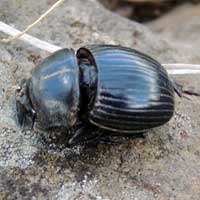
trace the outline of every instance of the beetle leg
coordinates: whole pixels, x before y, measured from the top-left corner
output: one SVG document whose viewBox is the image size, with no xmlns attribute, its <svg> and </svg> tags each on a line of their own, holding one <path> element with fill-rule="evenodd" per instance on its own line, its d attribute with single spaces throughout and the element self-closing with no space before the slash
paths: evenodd
<svg viewBox="0 0 200 200">
<path fill-rule="evenodd" d="M 103 132 L 98 130 L 95 126 L 96 131 L 95 129 L 94 131 L 94 127 L 91 127 L 86 125 L 79 128 L 79 129 L 75 131 L 75 135 L 74 133 L 73 136 L 69 139 L 68 143 L 71 147 L 72 146 L 79 144 L 94 143 L 99 140 L 100 137 L 102 136 Z"/>
<path fill-rule="evenodd" d="M 20 126 L 24 129 L 27 127 L 31 129 L 33 128 L 36 116 L 36 113 L 31 104 L 31 102 L 28 93 L 28 86 L 27 88 L 28 81 L 25 79 L 23 79 L 20 84 L 19 88 L 16 91 L 15 97 L 16 101 L 16 107 L 18 122 Z"/>
<path fill-rule="evenodd" d="M 105 134 L 100 138 L 99 143 L 106 144 L 122 144 L 131 140 L 132 139 L 141 138 L 145 138 L 145 135 L 146 131 L 143 131 L 139 132 L 136 134 L 116 135 L 111 135 Z"/>
<path fill-rule="evenodd" d="M 36 112 L 32 109 L 31 108 L 30 112 L 29 116 L 30 114 L 30 119 L 26 118 L 28 117 L 21 116 L 20 120 L 22 121 L 19 122 L 23 130 L 24 129 L 25 129 L 28 123 L 30 124 L 30 129 L 33 129 L 35 121 L 36 116 Z M 28 115 L 28 114 L 29 113 L 25 114 Z"/>
<path fill-rule="evenodd" d="M 190 90 L 184 89 L 184 87 L 183 86 L 179 84 L 174 81 L 172 81 L 172 82 L 174 89 L 174 90 L 179 97 L 184 97 L 188 99 L 190 99 L 185 96 L 183 95 L 185 95 L 200 96 L 200 93 Z"/>
<path fill-rule="evenodd" d="M 79 128 L 69 140 L 68 143 L 70 145 L 74 145 L 80 142 L 79 139 L 80 136 L 82 135 L 84 127 L 80 127 L 82 128 Z"/>
<path fill-rule="evenodd" d="M 114 145 L 117 144 L 115 145 L 122 144 L 129 141 L 130 139 L 131 138 L 126 138 L 124 137 L 120 139 L 118 138 L 119 139 L 115 139 L 111 136 L 102 136 L 99 141 L 99 143 L 104 144 L 110 144 Z"/>
</svg>

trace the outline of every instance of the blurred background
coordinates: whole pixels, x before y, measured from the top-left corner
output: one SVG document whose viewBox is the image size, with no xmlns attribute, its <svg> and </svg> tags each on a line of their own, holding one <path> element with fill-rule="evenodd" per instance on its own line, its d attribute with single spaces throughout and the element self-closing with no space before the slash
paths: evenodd
<svg viewBox="0 0 200 200">
<path fill-rule="evenodd" d="M 170 11 L 178 6 L 182 5 L 187 3 L 196 4 L 200 3 L 200 0 L 97 0 L 101 3 L 107 8 L 110 10 L 115 12 L 122 16 L 129 18 L 142 23 L 151 21 L 157 18 Z"/>
</svg>

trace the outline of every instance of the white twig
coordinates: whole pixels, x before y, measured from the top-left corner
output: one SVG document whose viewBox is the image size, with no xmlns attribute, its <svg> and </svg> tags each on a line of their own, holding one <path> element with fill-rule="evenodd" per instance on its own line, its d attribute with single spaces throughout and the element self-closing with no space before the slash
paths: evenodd
<svg viewBox="0 0 200 200">
<path fill-rule="evenodd" d="M 62 47 L 57 46 L 53 45 L 41 40 L 34 37 L 28 34 L 25 34 L 23 35 L 19 38 L 18 39 L 22 40 L 36 47 L 46 51 L 51 52 L 51 53 L 56 51 L 62 48 Z M 9 35 L 14 36 L 15 36 L 15 35 L 20 33 L 21 32 L 16 29 L 0 21 L 0 31 L 1 31 Z"/>
<path fill-rule="evenodd" d="M 200 65 L 196 64 L 191 64 L 174 63 L 170 64 L 161 64 L 165 67 L 169 74 L 181 75 L 186 74 L 200 74 Z M 36 47 L 49 52 L 52 53 L 58 50 L 62 49 L 62 47 L 50 44 L 46 42 L 36 38 L 28 34 L 23 34 L 19 39 Z M 12 36 L 17 34 L 21 32 L 18 30 L 0 21 L 0 31 Z"/>
<path fill-rule="evenodd" d="M 178 75 L 185 74 L 200 74 L 200 65 L 198 64 L 192 64 L 176 63 L 173 63 L 169 64 L 162 64 L 162 66 L 164 66 L 167 70 L 169 74 L 180 74 Z"/>
</svg>

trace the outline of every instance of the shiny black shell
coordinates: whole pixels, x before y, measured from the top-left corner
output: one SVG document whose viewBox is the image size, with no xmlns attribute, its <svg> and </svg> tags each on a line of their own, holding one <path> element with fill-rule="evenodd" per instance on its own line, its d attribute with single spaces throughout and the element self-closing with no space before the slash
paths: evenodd
<svg viewBox="0 0 200 200">
<path fill-rule="evenodd" d="M 89 111 L 89 121 L 93 124 L 104 129 L 106 129 L 117 132 L 132 133 L 139 132 L 162 125 L 168 121 L 173 116 L 174 108 L 174 89 L 166 71 L 158 62 L 146 55 L 132 49 L 118 46 L 106 45 L 90 45 L 78 50 L 78 57 L 87 57 L 93 65 L 95 65 L 97 69 L 97 78 L 96 93 L 94 101 Z"/>
<path fill-rule="evenodd" d="M 76 56 L 74 50 L 70 49 L 63 49 L 56 52 L 47 58 L 39 65 L 33 70 L 32 75 L 30 79 L 29 86 L 29 94 L 32 105 L 36 113 L 36 118 L 40 128 L 46 129 L 55 128 L 63 128 L 67 129 L 71 127 L 76 123 L 79 103 L 80 94 L 79 83 L 79 69 Z"/>
</svg>

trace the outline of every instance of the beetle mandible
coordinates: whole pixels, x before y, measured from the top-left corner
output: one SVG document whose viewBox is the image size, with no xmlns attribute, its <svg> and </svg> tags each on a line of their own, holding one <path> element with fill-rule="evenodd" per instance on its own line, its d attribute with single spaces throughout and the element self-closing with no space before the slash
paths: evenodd
<svg viewBox="0 0 200 200">
<path fill-rule="evenodd" d="M 79 49 L 76 53 L 71 49 L 63 49 L 56 52 L 49 56 L 38 66 L 33 70 L 32 75 L 29 79 L 23 80 L 20 86 L 16 92 L 16 104 L 18 121 L 21 126 L 33 126 L 36 121 L 37 126 L 42 129 L 54 129 L 72 131 L 71 137 L 67 143 L 75 145 L 84 142 L 98 140 L 103 137 L 108 136 L 121 136 L 132 137 L 140 135 L 152 128 L 163 125 L 170 120 L 174 112 L 174 93 L 181 95 L 181 88 L 170 79 L 166 71 L 160 63 L 148 56 L 136 50 L 124 47 L 111 45 L 89 45 Z"/>
</svg>

